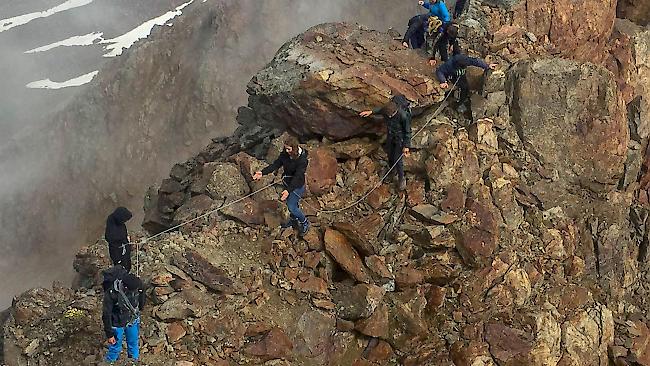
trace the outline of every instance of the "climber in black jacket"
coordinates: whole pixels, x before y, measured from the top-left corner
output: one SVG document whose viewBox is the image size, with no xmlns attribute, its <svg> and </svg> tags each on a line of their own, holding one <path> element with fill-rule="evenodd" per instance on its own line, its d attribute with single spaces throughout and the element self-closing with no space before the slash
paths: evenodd
<svg viewBox="0 0 650 366">
<path fill-rule="evenodd" d="M 364 111 L 360 113 L 360 117 L 368 117 L 374 114 L 381 114 L 385 119 L 388 129 L 386 144 L 386 149 L 388 156 L 388 169 L 396 168 L 399 177 L 398 186 L 399 190 L 406 190 L 406 183 L 402 158 L 402 154 L 407 157 L 410 155 L 411 137 L 411 113 L 408 101 L 404 95 L 398 94 L 391 98 L 390 102 L 384 106 L 371 110 Z M 391 175 L 396 169 L 390 171 Z"/>
<path fill-rule="evenodd" d="M 404 36 L 402 41 L 404 47 L 408 48 L 409 46 L 413 49 L 418 49 L 422 48 L 425 44 L 425 35 L 427 30 L 429 14 L 421 14 L 413 17 L 409 20 L 408 24 L 408 28 Z"/>
<path fill-rule="evenodd" d="M 102 318 L 108 345 L 108 351 L 104 360 L 109 364 L 114 364 L 119 358 L 122 348 L 122 341 L 126 338 L 128 357 L 135 361 L 139 359 L 139 339 L 140 315 L 145 303 L 144 287 L 142 281 L 134 275 L 127 273 L 122 266 L 116 266 L 104 272 L 104 281 L 103 286 L 104 292 Z"/>
<path fill-rule="evenodd" d="M 458 25 L 454 23 L 450 23 L 444 30 L 434 47 L 433 56 L 430 60 L 431 66 L 435 66 L 436 62 L 434 58 L 436 52 L 438 52 L 443 63 L 449 60 L 448 48 L 451 46 L 452 50 L 452 55 L 456 55 L 461 53 L 460 46 L 458 40 Z"/>
<path fill-rule="evenodd" d="M 299 207 L 299 202 L 306 190 L 305 183 L 305 175 L 308 164 L 308 156 L 307 151 L 300 147 L 297 138 L 289 136 L 284 143 L 284 149 L 279 156 L 273 163 L 262 170 L 255 173 L 252 179 L 259 180 L 263 176 L 274 172 L 282 167 L 284 171 L 283 181 L 285 188 L 281 195 L 281 200 L 286 201 L 290 214 L 290 218 L 288 222 L 282 224 L 283 228 L 293 227 L 296 223 L 300 225 L 300 234 L 303 235 L 308 231 L 310 224 L 306 217 Z"/>
<path fill-rule="evenodd" d="M 440 88 L 445 89 L 449 88 L 449 83 L 455 83 L 460 90 L 459 112 L 464 113 L 466 110 L 470 101 L 469 98 L 470 94 L 469 89 L 469 85 L 465 73 L 465 69 L 469 66 L 473 66 L 488 70 L 488 69 L 495 70 L 498 65 L 494 63 L 488 65 L 486 62 L 480 59 L 471 57 L 461 54 L 457 54 L 443 64 L 438 67 L 436 71 L 436 76 L 440 83 Z"/>
<path fill-rule="evenodd" d="M 108 243 L 110 257 L 114 265 L 122 265 L 129 273 L 131 269 L 131 251 L 130 238 L 127 231 L 126 222 L 132 218 L 132 214 L 126 207 L 118 207 L 113 213 L 109 215 L 106 221 L 105 238 Z"/>
</svg>

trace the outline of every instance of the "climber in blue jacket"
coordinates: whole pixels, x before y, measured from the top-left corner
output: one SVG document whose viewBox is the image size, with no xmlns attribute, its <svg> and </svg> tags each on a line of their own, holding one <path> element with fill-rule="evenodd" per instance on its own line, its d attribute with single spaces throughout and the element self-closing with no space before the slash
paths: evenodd
<svg viewBox="0 0 650 366">
<path fill-rule="evenodd" d="M 466 110 L 466 108 L 469 101 L 469 85 L 465 73 L 465 69 L 469 66 L 475 66 L 486 70 L 490 69 L 495 70 L 498 65 L 494 63 L 488 65 L 485 61 L 462 54 L 457 54 L 452 56 L 449 60 L 438 67 L 436 71 L 436 76 L 440 83 L 440 87 L 443 89 L 447 89 L 449 87 L 449 83 L 455 83 L 460 90 L 459 111 L 463 114 Z"/>
<path fill-rule="evenodd" d="M 419 0 L 418 4 L 429 10 L 429 15 L 438 17 L 443 23 L 443 26 L 450 22 L 451 22 L 451 17 L 446 5 L 443 0 L 435 0 L 433 4 L 429 1 L 425 1 Z"/>
</svg>

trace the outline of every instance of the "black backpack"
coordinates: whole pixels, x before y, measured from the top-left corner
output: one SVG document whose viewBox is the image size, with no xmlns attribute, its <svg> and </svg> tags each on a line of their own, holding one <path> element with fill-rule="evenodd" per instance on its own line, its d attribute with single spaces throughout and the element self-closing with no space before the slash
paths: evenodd
<svg viewBox="0 0 650 366">
<path fill-rule="evenodd" d="M 121 314 L 128 314 L 129 321 L 127 325 L 131 325 L 139 317 L 140 313 L 138 307 L 138 298 L 130 299 L 128 295 L 125 292 L 122 280 L 128 273 L 124 267 L 120 265 L 117 265 L 107 270 L 103 271 L 103 280 L 102 285 L 104 292 L 117 297 L 117 306 Z M 133 303 L 137 304 L 134 307 Z"/>
</svg>

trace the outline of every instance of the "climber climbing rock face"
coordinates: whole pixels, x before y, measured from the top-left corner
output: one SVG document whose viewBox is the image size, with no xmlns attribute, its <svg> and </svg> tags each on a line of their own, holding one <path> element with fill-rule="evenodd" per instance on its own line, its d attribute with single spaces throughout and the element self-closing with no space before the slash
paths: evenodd
<svg viewBox="0 0 650 366">
<path fill-rule="evenodd" d="M 106 363 L 113 364 L 117 361 L 122 350 L 122 343 L 126 337 L 128 358 L 136 362 L 139 358 L 139 343 L 140 311 L 144 308 L 145 297 L 143 283 L 137 276 L 127 273 L 123 267 L 119 265 L 103 272 L 104 277 L 103 286 L 104 292 L 102 318 L 108 346 L 108 350 L 105 359 Z"/>
<path fill-rule="evenodd" d="M 449 60 L 448 50 L 450 46 L 452 49 L 452 54 L 455 55 L 462 53 L 457 39 L 458 35 L 458 25 L 454 23 L 450 23 L 445 29 L 439 38 L 433 50 L 433 57 L 429 59 L 430 66 L 436 66 L 435 56 L 438 52 L 443 63 Z"/>
<path fill-rule="evenodd" d="M 385 148 L 388 155 L 388 166 L 387 171 L 384 175 L 388 174 L 386 178 L 392 177 L 396 169 L 399 177 L 398 184 L 398 189 L 402 190 L 406 190 L 406 177 L 405 179 L 402 155 L 407 157 L 410 155 L 411 137 L 411 113 L 408 101 L 403 94 L 398 94 L 391 98 L 388 104 L 373 110 L 361 111 L 360 116 L 365 118 L 375 114 L 381 114 L 386 122 L 388 131 Z"/>
<path fill-rule="evenodd" d="M 108 243 L 109 254 L 113 265 L 122 265 L 129 273 L 131 269 L 131 251 L 130 238 L 127 230 L 126 223 L 132 218 L 132 214 L 126 207 L 118 207 L 114 212 L 109 215 L 106 221 L 105 235 L 105 239 Z"/>
<path fill-rule="evenodd" d="M 437 68 L 436 72 L 436 76 L 440 83 L 440 87 L 443 89 L 447 89 L 449 87 L 449 83 L 455 83 L 460 91 L 460 99 L 458 102 L 459 107 L 459 112 L 464 113 L 470 106 L 470 97 L 469 85 L 465 73 L 466 68 L 469 66 L 475 66 L 486 70 L 490 69 L 495 70 L 498 65 L 496 64 L 488 64 L 484 61 L 480 59 L 471 57 L 461 54 L 457 54 Z"/>
<path fill-rule="evenodd" d="M 419 49 L 423 47 L 425 43 L 425 36 L 428 25 L 429 14 L 421 14 L 415 16 L 410 19 L 408 23 L 408 27 L 402 40 L 402 43 L 405 48 Z"/>
<path fill-rule="evenodd" d="M 306 150 L 299 146 L 298 140 L 294 137 L 290 136 L 284 141 L 284 149 L 278 158 L 271 164 L 262 170 L 255 173 L 252 179 L 259 180 L 262 176 L 275 172 L 283 167 L 283 183 L 286 188 L 282 191 L 280 199 L 286 202 L 290 215 L 288 222 L 282 224 L 282 228 L 287 228 L 299 225 L 299 231 L 302 236 L 308 231 L 310 224 L 308 220 L 300 208 L 299 203 L 306 190 L 305 181 L 305 175 L 308 164 L 308 154 Z"/>
<path fill-rule="evenodd" d="M 437 0 L 432 3 L 429 1 L 418 1 L 418 4 L 429 10 L 429 15 L 438 17 L 444 24 L 451 22 L 451 17 L 446 5 L 444 1 L 440 0 Z"/>
</svg>

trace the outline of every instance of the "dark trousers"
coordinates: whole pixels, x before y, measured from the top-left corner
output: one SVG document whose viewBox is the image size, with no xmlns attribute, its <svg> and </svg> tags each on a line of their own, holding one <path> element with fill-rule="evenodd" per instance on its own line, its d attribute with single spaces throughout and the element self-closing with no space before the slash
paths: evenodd
<svg viewBox="0 0 650 366">
<path fill-rule="evenodd" d="M 448 50 L 450 45 L 453 45 L 451 44 L 449 36 L 445 33 L 439 37 L 439 38 L 435 46 L 434 52 L 437 51 L 440 55 L 442 62 L 445 62 L 449 60 L 449 55 Z M 458 53 L 457 52 L 456 48 L 454 48 L 454 54 Z"/>
<path fill-rule="evenodd" d="M 461 16 L 465 8 L 466 0 L 457 0 L 455 5 L 454 14 L 454 18 L 457 18 Z"/>
<path fill-rule="evenodd" d="M 425 43 L 425 35 L 424 31 L 419 31 L 421 32 L 416 32 L 409 38 L 411 48 L 414 49 L 419 49 L 423 47 Z"/>
<path fill-rule="evenodd" d="M 131 245 L 126 245 L 123 250 L 123 246 L 109 246 L 109 252 L 111 260 L 114 265 L 122 265 L 129 273 L 131 270 Z"/>
<path fill-rule="evenodd" d="M 456 83 L 456 88 L 458 88 L 460 92 L 459 104 L 464 104 L 468 107 L 470 107 L 470 95 L 469 84 L 465 74 L 464 74 L 459 77 L 452 80 L 450 84 Z M 453 89 L 448 92 L 453 93 Z"/>
<path fill-rule="evenodd" d="M 402 140 L 396 137 L 389 133 L 386 142 L 386 150 L 388 157 L 389 170 L 394 164 L 395 166 L 392 171 L 397 170 L 398 176 L 401 180 L 404 176 L 404 172 L 403 159 L 400 159 L 404 146 Z"/>
</svg>

